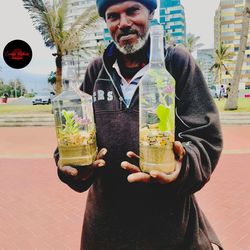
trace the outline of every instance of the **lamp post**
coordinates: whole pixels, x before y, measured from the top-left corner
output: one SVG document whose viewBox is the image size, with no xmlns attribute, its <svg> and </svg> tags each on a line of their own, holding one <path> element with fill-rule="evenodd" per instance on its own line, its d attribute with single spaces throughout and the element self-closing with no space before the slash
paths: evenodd
<svg viewBox="0 0 250 250">
<path fill-rule="evenodd" d="M 16 92 L 16 80 L 14 80 L 14 89 L 15 99 L 17 97 Z"/>
</svg>

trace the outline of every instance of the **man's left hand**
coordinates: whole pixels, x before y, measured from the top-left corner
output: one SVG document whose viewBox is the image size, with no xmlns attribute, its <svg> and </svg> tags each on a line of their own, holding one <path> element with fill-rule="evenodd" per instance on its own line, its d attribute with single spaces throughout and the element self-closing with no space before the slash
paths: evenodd
<svg viewBox="0 0 250 250">
<path fill-rule="evenodd" d="M 185 155 L 185 150 L 181 143 L 182 142 L 178 141 L 174 142 L 174 152 L 177 160 L 176 161 L 176 169 L 172 172 L 168 174 L 155 170 L 153 170 L 148 173 L 141 172 L 140 168 L 137 166 L 130 163 L 126 161 L 121 162 L 121 167 L 131 173 L 127 177 L 129 183 L 138 182 L 148 183 L 151 182 L 157 182 L 163 184 L 171 183 L 172 182 L 176 180 L 179 175 L 181 169 L 182 163 L 182 161 Z M 130 158 L 139 158 L 139 156 L 134 153 L 135 152 L 129 151 L 126 155 Z"/>
</svg>

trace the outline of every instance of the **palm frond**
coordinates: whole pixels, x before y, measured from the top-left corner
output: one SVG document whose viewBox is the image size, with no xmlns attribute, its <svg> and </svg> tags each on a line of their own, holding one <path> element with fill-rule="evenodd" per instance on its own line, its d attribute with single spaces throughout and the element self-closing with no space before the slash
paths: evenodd
<svg viewBox="0 0 250 250">
<path fill-rule="evenodd" d="M 64 40 L 63 46 L 66 51 L 72 51 L 78 48 L 86 36 L 86 35 L 94 26 L 99 18 L 100 18 L 98 14 L 95 6 L 91 6 L 91 7 L 84 11 L 76 20 L 66 32 L 66 37 Z"/>
<path fill-rule="evenodd" d="M 203 46 L 205 45 L 201 43 L 198 43 L 198 42 L 200 38 L 200 36 L 195 36 L 194 34 L 190 33 L 187 34 L 186 46 L 190 53 L 191 53 Z"/>
<path fill-rule="evenodd" d="M 54 47 L 53 38 L 52 40 L 50 29 L 51 28 L 48 24 L 48 20 L 47 14 L 49 11 L 51 7 L 49 3 L 50 2 L 45 2 L 41 0 L 23 0 L 23 5 L 25 9 L 27 9 L 30 16 L 32 20 L 34 26 L 36 30 L 38 30 L 41 34 L 44 40 L 46 46 L 52 48 Z"/>
</svg>

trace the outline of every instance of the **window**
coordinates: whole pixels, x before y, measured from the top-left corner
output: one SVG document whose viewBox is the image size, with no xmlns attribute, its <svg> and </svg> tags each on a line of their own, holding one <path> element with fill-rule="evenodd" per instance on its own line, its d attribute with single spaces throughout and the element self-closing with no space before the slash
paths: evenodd
<svg viewBox="0 0 250 250">
<path fill-rule="evenodd" d="M 79 2 L 76 2 L 72 3 L 72 6 L 78 6 L 79 4 Z"/>
</svg>

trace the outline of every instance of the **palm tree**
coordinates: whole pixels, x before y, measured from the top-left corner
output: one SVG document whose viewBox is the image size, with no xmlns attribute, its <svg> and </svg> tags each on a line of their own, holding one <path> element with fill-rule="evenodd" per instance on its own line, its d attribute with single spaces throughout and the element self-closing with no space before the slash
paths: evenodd
<svg viewBox="0 0 250 250">
<path fill-rule="evenodd" d="M 227 110 L 236 110 L 238 107 L 238 93 L 239 85 L 241 74 L 242 66 L 244 61 L 245 51 L 246 48 L 249 31 L 249 27 L 250 9 L 250 0 L 246 0 L 245 3 L 245 8 L 244 6 L 242 25 L 240 41 L 239 50 L 237 57 L 236 65 L 234 73 L 231 87 L 227 101 L 226 101 L 224 109 Z"/>
<path fill-rule="evenodd" d="M 171 35 L 170 33 L 166 33 L 165 39 L 166 43 L 170 46 L 176 46 L 175 40 L 174 39 Z"/>
<path fill-rule="evenodd" d="M 49 75 L 48 76 L 48 80 L 47 78 L 48 82 L 49 83 L 54 87 L 55 82 L 56 84 L 56 72 L 55 71 L 51 71 Z"/>
<path fill-rule="evenodd" d="M 103 42 L 99 42 L 97 45 L 97 49 L 96 47 L 97 51 L 97 55 L 102 55 L 104 52 L 106 47 L 104 43 Z"/>
<path fill-rule="evenodd" d="M 28 11 L 35 27 L 41 34 L 43 38 L 45 45 L 50 48 L 57 51 L 51 55 L 56 57 L 55 61 L 56 63 L 56 81 L 55 88 L 56 94 L 60 94 L 62 87 L 61 79 L 62 75 L 62 57 L 66 54 L 73 51 L 78 48 L 79 48 L 81 40 L 84 36 L 89 28 L 94 24 L 99 17 L 97 12 L 95 6 L 93 6 L 84 11 L 73 23 L 67 30 L 65 27 L 65 22 L 66 18 L 68 1 L 66 0 L 53 0 L 52 4 L 51 1 L 39 0 L 23 0 L 24 6 Z"/>
<path fill-rule="evenodd" d="M 201 47 L 204 45 L 202 43 L 198 43 L 198 42 L 200 38 L 200 36 L 196 36 L 193 34 L 189 33 L 187 34 L 186 47 L 190 53 L 194 52 L 195 51 Z"/>
<path fill-rule="evenodd" d="M 218 82 L 216 83 L 221 84 L 222 74 L 223 69 L 227 75 L 230 74 L 230 73 L 227 67 L 226 68 L 226 63 L 231 62 L 232 62 L 232 58 L 234 54 L 233 52 L 229 51 L 230 50 L 230 46 L 226 45 L 222 42 L 218 45 L 220 46 L 215 50 L 215 62 L 210 69 L 210 71 L 214 70 L 215 72 L 215 82 Z"/>
</svg>

